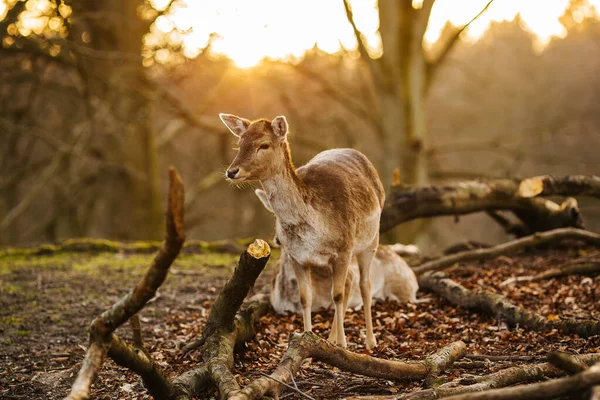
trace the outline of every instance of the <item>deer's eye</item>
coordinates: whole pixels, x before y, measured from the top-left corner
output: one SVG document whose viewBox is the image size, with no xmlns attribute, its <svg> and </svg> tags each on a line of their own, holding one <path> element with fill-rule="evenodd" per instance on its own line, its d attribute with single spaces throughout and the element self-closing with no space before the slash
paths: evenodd
<svg viewBox="0 0 600 400">
<path fill-rule="evenodd" d="M 259 150 L 264 150 L 269 149 L 270 145 L 265 143 L 265 144 L 260 145 Z"/>
</svg>

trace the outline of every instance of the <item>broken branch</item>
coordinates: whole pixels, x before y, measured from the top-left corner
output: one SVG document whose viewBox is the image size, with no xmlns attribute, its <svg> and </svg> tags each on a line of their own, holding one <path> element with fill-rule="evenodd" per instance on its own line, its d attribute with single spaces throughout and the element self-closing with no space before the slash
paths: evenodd
<svg viewBox="0 0 600 400">
<path fill-rule="evenodd" d="M 418 275 L 429 271 L 438 270 L 460 262 L 479 260 L 497 256 L 510 252 L 534 247 L 566 239 L 580 240 L 592 245 L 600 246 L 600 235 L 595 233 L 579 229 L 571 228 L 563 228 L 546 232 L 542 232 L 504 243 L 493 247 L 460 252 L 433 260 L 420 265 L 414 268 L 415 273 Z"/>
<path fill-rule="evenodd" d="M 112 344 L 120 344 L 119 340 L 112 334 L 114 330 L 142 309 L 145 305 L 155 294 L 157 289 L 163 282 L 170 266 L 179 253 L 185 239 L 183 220 L 184 216 L 184 188 L 181 178 L 175 169 L 171 167 L 169 171 L 170 184 L 166 220 L 166 233 L 164 241 L 154 258 L 150 267 L 142 279 L 131 292 L 124 296 L 110 308 L 94 319 L 90 327 L 90 344 L 80 371 L 67 398 L 71 400 L 87 399 L 89 395 L 89 389 L 94 380 L 107 352 L 114 355 L 115 353 L 122 354 L 117 350 L 123 350 L 123 355 L 132 355 L 120 346 L 116 349 L 112 349 Z"/>
<path fill-rule="evenodd" d="M 519 186 L 519 195 L 526 198 L 531 198 L 537 196 L 547 196 L 558 195 L 571 196 L 582 195 L 600 198 L 600 176 L 571 175 L 560 178 L 556 178 L 548 175 L 524 179 Z"/>
</svg>

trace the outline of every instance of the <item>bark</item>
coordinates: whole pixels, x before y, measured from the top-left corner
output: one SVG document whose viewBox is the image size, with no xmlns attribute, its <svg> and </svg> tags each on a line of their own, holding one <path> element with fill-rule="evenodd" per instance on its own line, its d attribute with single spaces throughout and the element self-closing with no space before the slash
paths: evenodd
<svg viewBox="0 0 600 400">
<path fill-rule="evenodd" d="M 455 381 L 441 385 L 436 388 L 416 392 L 405 395 L 393 396 L 370 396 L 351 398 L 357 400 L 426 400 L 444 398 L 450 398 L 461 399 L 461 395 L 465 395 L 469 393 L 479 392 L 488 393 L 489 390 L 520 384 L 529 383 L 550 378 L 557 378 L 565 375 L 565 372 L 550 363 L 540 363 L 542 364 L 527 365 L 515 367 L 507 368 L 491 374 L 483 376 L 464 378 L 460 378 Z M 590 366 L 600 361 L 600 354 L 588 354 L 584 355 L 572 356 L 574 360 L 582 365 Z"/>
<path fill-rule="evenodd" d="M 311 332 L 306 332 L 301 335 L 296 335 L 290 340 L 290 344 L 279 365 L 270 376 L 257 379 L 238 393 L 228 399 L 233 400 L 244 400 L 259 399 L 268 394 L 278 397 L 279 393 L 283 386 L 281 382 L 288 383 L 301 367 L 303 361 L 308 358 L 324 362 L 344 370 L 367 376 L 393 380 L 424 378 L 438 373 L 466 354 L 466 345 L 462 342 L 455 342 L 442 349 L 437 353 L 420 362 L 404 362 L 381 359 L 362 354 L 353 353 L 341 347 L 334 345 Z"/>
<path fill-rule="evenodd" d="M 568 199 L 560 206 L 553 202 L 539 198 L 525 198 L 520 195 L 519 186 L 521 181 L 510 179 L 498 179 L 487 181 L 466 181 L 452 184 L 425 186 L 410 186 L 402 185 L 393 187 L 387 197 L 381 219 L 380 231 L 384 232 L 401 223 L 417 218 L 447 215 L 455 216 L 483 211 L 510 210 L 521 220 L 531 233 L 565 227 L 572 227 L 583 228 L 583 223 L 581 219 L 576 199 Z"/>
<path fill-rule="evenodd" d="M 88 398 L 90 387 L 94 380 L 107 352 L 113 355 L 118 354 L 117 358 L 127 364 L 132 366 L 148 368 L 148 364 L 141 365 L 140 357 L 134 357 L 135 352 L 131 349 L 123 347 L 121 342 L 113 333 L 117 328 L 143 308 L 163 282 L 170 266 L 179 253 L 185 239 L 184 228 L 184 191 L 182 179 L 173 167 L 169 169 L 170 184 L 166 222 L 166 232 L 165 239 L 146 274 L 133 290 L 118 301 L 110 308 L 94 319 L 90 327 L 90 345 L 79 373 L 67 399 L 71 400 Z M 151 371 L 153 378 L 161 375 Z M 151 365 L 151 369 L 159 368 L 155 365 Z M 165 383 L 161 387 L 169 385 Z"/>
<path fill-rule="evenodd" d="M 548 175 L 530 178 L 521 181 L 519 188 L 520 196 L 529 198 L 537 196 L 550 196 L 554 195 L 575 196 L 582 195 L 600 198 L 600 176 L 571 175 L 560 178 L 556 178 Z"/>
<path fill-rule="evenodd" d="M 563 228 L 547 232 L 537 233 L 533 235 L 511 241 L 492 247 L 460 252 L 424 263 L 414 268 L 415 273 L 418 275 L 430 271 L 438 270 L 462 262 L 480 260 L 497 256 L 510 252 L 534 247 L 567 239 L 575 240 L 579 240 L 591 245 L 600 246 L 600 235 L 588 231 L 571 228 Z"/>
<path fill-rule="evenodd" d="M 448 278 L 446 274 L 438 272 L 434 273 L 429 272 L 418 277 L 420 287 L 433 291 L 451 303 L 467 309 L 479 310 L 502 319 L 510 327 L 520 326 L 531 330 L 546 332 L 555 329 L 562 331 L 568 334 L 577 334 L 583 337 L 587 337 L 600 334 L 600 321 L 586 320 L 573 320 L 569 319 L 559 320 L 548 320 L 543 316 L 513 304 L 502 296 L 498 294 L 481 290 L 470 290 Z"/>
</svg>

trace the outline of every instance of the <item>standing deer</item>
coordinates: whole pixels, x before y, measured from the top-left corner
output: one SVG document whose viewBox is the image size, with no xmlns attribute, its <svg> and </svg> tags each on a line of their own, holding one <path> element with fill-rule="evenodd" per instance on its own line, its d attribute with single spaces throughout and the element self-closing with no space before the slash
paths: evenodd
<svg viewBox="0 0 600 400">
<path fill-rule="evenodd" d="M 415 254 L 416 246 L 392 245 L 380 245 L 372 261 L 370 278 L 371 283 L 372 300 L 389 300 L 403 302 L 419 303 L 424 301 L 416 298 L 418 283 L 415 273 L 394 249 L 398 250 L 407 255 Z M 281 256 L 275 267 L 271 284 L 270 301 L 276 313 L 283 314 L 287 312 L 301 313 L 302 309 L 299 297 L 297 281 L 284 247 L 281 245 Z M 331 296 L 332 278 L 332 273 L 331 269 L 320 268 L 311 270 L 312 311 L 331 308 L 333 304 Z M 345 295 L 347 299 L 347 308 L 357 309 L 363 305 L 359 289 L 359 269 L 356 257 L 353 257 L 348 270 L 345 289 Z M 269 211 L 273 211 L 265 192 L 256 188 L 255 193 L 265 208 Z M 281 244 L 278 239 L 274 238 L 275 243 Z"/>
<path fill-rule="evenodd" d="M 334 149 L 321 152 L 304 166 L 297 169 L 293 165 L 288 140 L 288 124 L 285 116 L 278 116 L 271 121 L 264 119 L 252 121 L 229 114 L 220 114 L 220 118 L 233 134 L 239 137 L 239 152 L 226 172 L 227 179 L 235 183 L 250 181 L 260 181 L 277 218 L 276 228 L 277 236 L 284 247 L 297 279 L 303 313 L 304 331 L 312 331 L 311 314 L 312 299 L 311 280 L 311 270 L 319 268 L 331 268 L 333 278 L 331 292 L 335 310 L 330 340 L 346 348 L 344 319 L 348 296 L 345 290 L 348 268 L 353 254 L 357 258 L 359 269 L 359 286 L 363 301 L 367 332 L 366 337 L 366 348 L 373 348 L 376 344 L 372 325 L 370 267 L 379 242 L 379 223 L 385 197 L 383 187 L 376 170 L 366 156 L 354 149 Z"/>
</svg>

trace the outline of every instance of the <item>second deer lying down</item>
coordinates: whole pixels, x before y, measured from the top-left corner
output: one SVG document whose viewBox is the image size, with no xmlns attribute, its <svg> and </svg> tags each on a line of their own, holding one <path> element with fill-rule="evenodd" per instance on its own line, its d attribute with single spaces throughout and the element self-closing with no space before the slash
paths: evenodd
<svg viewBox="0 0 600 400">
<path fill-rule="evenodd" d="M 333 278 L 331 291 L 335 309 L 335 315 L 332 328 L 336 334 L 330 339 L 345 348 L 344 317 L 348 294 L 345 290 L 348 268 L 353 255 L 357 257 L 359 269 L 359 285 L 363 302 L 367 330 L 366 347 L 373 348 L 376 344 L 372 325 L 370 267 L 379 242 L 379 222 L 384 200 L 384 190 L 375 168 L 363 154 L 353 149 L 334 149 L 320 153 L 304 166 L 297 169 L 293 165 L 287 139 L 288 125 L 285 117 L 280 116 L 271 121 L 264 119 L 252 121 L 228 114 L 220 114 L 221 119 L 234 135 L 239 136 L 239 152 L 225 174 L 233 182 L 260 181 L 277 218 L 277 236 L 286 250 L 287 257 L 293 268 L 297 279 L 303 311 L 304 331 L 312 331 L 311 315 L 312 301 L 311 278 L 312 270 L 322 268 L 331 269 Z"/>
<path fill-rule="evenodd" d="M 418 282 L 415 274 L 405 261 L 394 250 L 394 246 L 379 245 L 371 267 L 371 276 L 372 298 L 378 300 L 390 300 L 415 303 L 423 301 L 415 299 L 418 289 Z M 288 311 L 298 313 L 302 312 L 298 291 L 297 282 L 292 267 L 287 258 L 286 249 L 282 247 L 280 259 L 277 264 L 271 284 L 270 302 L 276 312 L 282 314 Z M 331 271 L 327 269 L 314 269 L 311 276 L 311 285 L 313 296 L 312 311 L 331 308 L 332 304 L 331 293 Z M 347 306 L 354 309 L 363 305 L 358 286 L 359 269 L 356 258 L 353 258 L 350 264 L 346 281 L 346 290 L 348 302 Z M 256 189 L 255 193 L 267 210 L 272 211 L 264 190 Z M 410 254 L 414 254 L 414 246 L 401 246 Z"/>
</svg>

